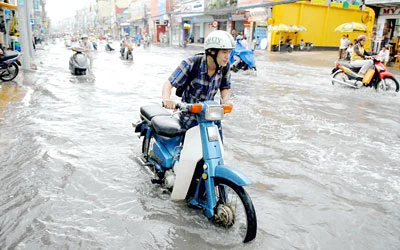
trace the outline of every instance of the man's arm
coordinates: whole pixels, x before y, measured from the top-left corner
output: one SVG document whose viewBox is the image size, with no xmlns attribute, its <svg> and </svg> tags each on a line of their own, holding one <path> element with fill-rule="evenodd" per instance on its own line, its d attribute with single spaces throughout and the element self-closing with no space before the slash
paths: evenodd
<svg viewBox="0 0 400 250">
<path fill-rule="evenodd" d="M 162 98 L 163 106 L 168 109 L 175 109 L 175 105 L 176 105 L 175 101 L 171 100 L 170 99 L 173 86 L 172 85 L 170 82 L 170 81 L 167 80 L 164 84 L 162 90 Z"/>
<path fill-rule="evenodd" d="M 221 89 L 221 94 L 222 104 L 227 104 L 229 100 L 230 96 L 230 89 L 223 89 L 222 91 Z"/>
</svg>

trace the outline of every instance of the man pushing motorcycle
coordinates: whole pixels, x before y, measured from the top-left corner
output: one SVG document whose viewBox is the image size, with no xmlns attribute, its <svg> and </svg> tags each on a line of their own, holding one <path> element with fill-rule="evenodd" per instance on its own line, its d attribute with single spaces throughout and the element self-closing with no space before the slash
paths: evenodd
<svg viewBox="0 0 400 250">
<path fill-rule="evenodd" d="M 163 106 L 169 109 L 175 109 L 176 103 L 171 98 L 171 92 L 173 87 L 178 88 L 183 88 L 181 101 L 187 103 L 194 103 L 203 102 L 209 100 L 213 100 L 219 89 L 223 104 L 227 103 L 230 96 L 231 80 L 231 76 L 229 68 L 229 59 L 231 51 L 235 46 L 235 42 L 233 38 L 227 31 L 215 30 L 210 33 L 206 38 L 204 44 L 205 54 L 200 57 L 200 63 L 197 68 L 195 66 L 196 56 L 192 56 L 182 61 L 180 65 L 175 70 L 168 79 L 163 86 L 162 91 Z M 198 124 L 196 114 L 188 113 L 180 113 L 180 121 L 183 126 L 188 129 Z M 187 83 L 189 76 L 194 74 L 194 78 Z M 220 124 L 218 124 L 220 131 L 222 137 Z M 190 72 L 194 70 L 196 72 Z"/>
<path fill-rule="evenodd" d="M 366 39 L 367 39 L 365 35 L 359 35 L 357 39 L 357 43 L 353 46 L 353 52 L 351 56 L 351 63 L 350 61 L 351 66 L 356 67 L 361 67 L 361 68 L 358 73 L 359 77 L 363 78 L 367 72 L 367 71 L 371 69 L 373 70 L 374 68 L 374 63 L 370 54 L 365 50 L 364 46 Z"/>
</svg>

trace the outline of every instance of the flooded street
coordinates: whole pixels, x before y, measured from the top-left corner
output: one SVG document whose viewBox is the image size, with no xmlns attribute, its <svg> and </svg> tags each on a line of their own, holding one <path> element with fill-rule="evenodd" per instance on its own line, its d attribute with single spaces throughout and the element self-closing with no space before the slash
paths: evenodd
<svg viewBox="0 0 400 250">
<path fill-rule="evenodd" d="M 400 244 L 400 94 L 377 93 L 369 88 L 355 90 L 331 85 L 330 76 L 334 58 L 333 53 L 314 52 L 274 53 L 256 51 L 257 77 L 251 76 L 244 72 L 232 73 L 232 92 L 233 112 L 223 120 L 226 163 L 243 172 L 254 182 L 246 188 L 253 201 L 257 213 L 258 225 L 257 237 L 252 243 L 236 245 L 226 242 L 219 232 L 198 210 L 188 208 L 186 204 L 169 200 L 169 195 L 150 182 L 151 176 L 135 159 L 141 151 L 141 141 L 134 133 L 131 123 L 138 120 L 140 105 L 161 103 L 161 86 L 183 58 L 201 51 L 201 47 L 177 48 L 155 46 L 145 49 L 135 47 L 133 62 L 122 60 L 118 51 L 106 52 L 102 43 L 95 55 L 93 71 L 86 76 L 71 76 L 67 63 L 72 53 L 60 41 L 37 51 L 38 70 L 21 73 L 14 82 L 0 82 L 0 249 L 245 249 L 355 249 L 359 250 L 376 249 L 397 250 Z M 114 47 L 119 49 L 118 42 L 114 42 Z"/>
</svg>

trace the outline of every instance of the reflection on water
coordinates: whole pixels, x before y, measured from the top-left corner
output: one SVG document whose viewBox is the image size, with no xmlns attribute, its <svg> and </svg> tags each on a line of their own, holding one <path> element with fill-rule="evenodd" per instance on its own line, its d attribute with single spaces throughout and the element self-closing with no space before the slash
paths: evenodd
<svg viewBox="0 0 400 250">
<path fill-rule="evenodd" d="M 141 104 L 160 103 L 162 85 L 183 57 L 198 52 L 198 48 L 177 49 L 153 46 L 147 49 L 135 48 L 133 63 L 122 60 L 117 52 L 97 51 L 93 73 L 86 76 L 72 77 L 67 66 L 71 52 L 60 43 L 51 46 L 37 57 L 43 62 L 37 72 L 25 73 L 30 76 L 20 84 L 0 84 L 2 106 L 4 120 L 0 126 L 0 249 L 201 249 L 342 249 L 394 249 L 399 247 L 400 213 L 398 209 L 400 201 L 399 148 L 400 100 L 398 95 L 377 94 L 371 89 L 352 90 L 331 85 L 329 75 L 331 68 L 329 60 L 322 61 L 322 52 L 264 53 L 257 51 L 257 77 L 244 73 L 232 74 L 232 92 L 233 112 L 223 121 L 226 162 L 250 177 L 254 183 L 246 188 L 253 200 L 257 212 L 259 229 L 256 240 L 246 246 L 230 244 L 219 228 L 215 228 L 198 210 L 188 208 L 185 203 L 169 201 L 169 195 L 150 183 L 151 176 L 134 160 L 141 150 L 141 140 L 134 134 L 130 123 L 139 119 L 138 113 Z"/>
<path fill-rule="evenodd" d="M 25 87 L 18 86 L 14 81 L 6 83 L 3 82 L 0 86 L 0 121 L 3 120 L 3 115 L 7 108 L 11 101 L 12 102 L 20 102 L 24 98 L 27 91 Z"/>
</svg>

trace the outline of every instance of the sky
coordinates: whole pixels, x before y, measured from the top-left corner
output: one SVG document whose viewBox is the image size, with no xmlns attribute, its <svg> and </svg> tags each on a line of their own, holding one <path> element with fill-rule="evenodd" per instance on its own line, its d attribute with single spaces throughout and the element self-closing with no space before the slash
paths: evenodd
<svg viewBox="0 0 400 250">
<path fill-rule="evenodd" d="M 70 17 L 74 16 L 76 10 L 80 9 L 85 7 L 89 0 L 65 0 L 67 1 L 61 0 L 47 0 L 46 5 L 46 9 L 47 13 L 51 20 L 56 21 L 64 19 L 62 18 Z"/>
</svg>

